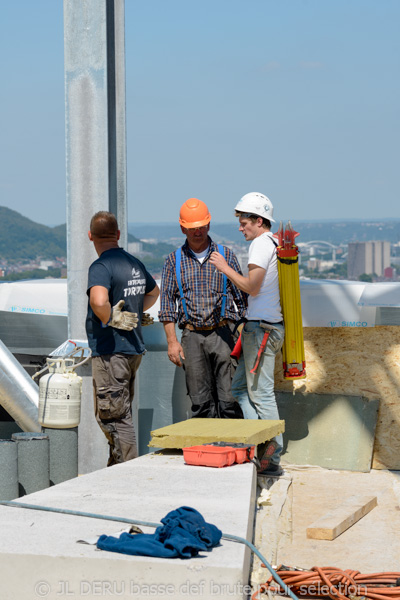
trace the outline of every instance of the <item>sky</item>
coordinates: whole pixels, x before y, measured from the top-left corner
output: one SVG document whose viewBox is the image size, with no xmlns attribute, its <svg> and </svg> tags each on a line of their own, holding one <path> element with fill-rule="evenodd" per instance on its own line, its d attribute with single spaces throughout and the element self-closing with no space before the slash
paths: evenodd
<svg viewBox="0 0 400 600">
<path fill-rule="evenodd" d="M 243 194 L 254 191 L 265 193 L 273 202 L 276 220 L 400 219 L 400 4 L 399 0 L 166 0 L 125 0 L 128 222 L 175 222 L 181 205 L 188 197 L 197 197 L 207 202 L 214 222 L 234 222 L 234 206 Z M 55 225 L 65 222 L 65 151 L 63 21 L 63 0 L 21 0 L 3 3 L 0 24 L 1 87 L 0 98 L 0 206 L 6 206 L 39 223 Z"/>
</svg>

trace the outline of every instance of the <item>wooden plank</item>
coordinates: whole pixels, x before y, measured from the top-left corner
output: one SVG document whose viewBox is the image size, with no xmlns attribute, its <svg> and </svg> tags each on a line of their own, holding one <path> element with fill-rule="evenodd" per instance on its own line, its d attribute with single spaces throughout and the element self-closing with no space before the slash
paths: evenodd
<svg viewBox="0 0 400 600">
<path fill-rule="evenodd" d="M 214 419 L 188 419 L 150 432 L 152 436 L 149 446 L 160 448 L 179 448 L 217 441 L 240 442 L 257 445 L 271 439 L 284 431 L 284 420 L 274 420 Z"/>
<path fill-rule="evenodd" d="M 345 502 L 316 521 L 311 526 L 307 528 L 307 538 L 311 539 L 328 540 L 333 540 L 372 510 L 377 504 L 377 496 L 360 497 L 353 496 L 348 498 Z"/>
</svg>

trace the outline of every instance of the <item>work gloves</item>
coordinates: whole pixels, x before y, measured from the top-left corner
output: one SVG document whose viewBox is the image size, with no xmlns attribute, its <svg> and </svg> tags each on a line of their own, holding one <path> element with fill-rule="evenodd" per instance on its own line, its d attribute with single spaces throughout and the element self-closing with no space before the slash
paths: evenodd
<svg viewBox="0 0 400 600">
<path fill-rule="evenodd" d="M 141 326 L 143 327 L 154 323 L 154 318 L 148 313 L 144 312 L 142 316 Z"/>
<path fill-rule="evenodd" d="M 128 311 L 123 311 L 122 309 L 125 303 L 125 300 L 120 300 L 117 304 L 112 307 L 111 315 L 107 325 L 115 328 L 130 331 L 137 327 L 139 319 L 137 313 L 133 313 Z M 148 313 L 143 313 L 141 322 L 141 326 L 145 326 L 150 325 L 154 323 L 154 318 Z"/>
<path fill-rule="evenodd" d="M 120 300 L 117 304 L 112 307 L 110 319 L 106 325 L 119 329 L 130 331 L 137 327 L 138 323 L 138 317 L 137 313 L 133 313 L 126 311 L 121 311 L 126 301 Z"/>
</svg>

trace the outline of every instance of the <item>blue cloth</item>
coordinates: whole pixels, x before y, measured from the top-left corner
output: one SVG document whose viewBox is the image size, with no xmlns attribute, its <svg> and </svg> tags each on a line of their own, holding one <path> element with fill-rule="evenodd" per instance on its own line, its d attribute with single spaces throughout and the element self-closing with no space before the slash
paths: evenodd
<svg viewBox="0 0 400 600">
<path fill-rule="evenodd" d="M 207 523 L 198 511 L 189 507 L 181 507 L 168 513 L 160 522 L 164 524 L 157 528 L 154 534 L 134 534 L 122 533 L 119 538 L 103 535 L 98 539 L 97 548 L 104 550 L 132 555 L 151 556 L 165 558 L 189 558 L 195 556 L 201 551 L 206 551 L 217 545 L 221 539 L 222 533 L 215 525 Z"/>
</svg>

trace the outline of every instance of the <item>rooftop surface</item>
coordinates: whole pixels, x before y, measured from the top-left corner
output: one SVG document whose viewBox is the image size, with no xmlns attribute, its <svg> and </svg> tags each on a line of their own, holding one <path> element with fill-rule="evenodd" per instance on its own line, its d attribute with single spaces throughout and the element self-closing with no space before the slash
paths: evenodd
<svg viewBox="0 0 400 600">
<path fill-rule="evenodd" d="M 400 542 L 398 534 L 400 527 L 400 471 L 372 470 L 368 473 L 322 469 L 317 467 L 301 467 L 288 465 L 282 478 L 276 481 L 259 479 L 259 505 L 257 511 L 257 526 L 254 543 L 271 564 L 310 569 L 314 566 L 356 570 L 364 574 L 400 571 Z M 333 540 L 322 540 L 308 539 L 306 533 L 308 527 L 351 497 L 360 498 L 366 496 L 377 496 L 377 506 Z M 270 575 L 265 568 L 260 568 L 257 559 L 254 566 L 253 583 L 263 583 Z"/>
<path fill-rule="evenodd" d="M 9 600 L 18 600 L 44 597 L 48 599 L 71 596 L 90 598 L 100 597 L 149 598 L 171 597 L 175 600 L 191 598 L 243 598 L 241 585 L 249 579 L 250 554 L 245 545 L 223 539 L 211 552 L 200 552 L 198 557 L 187 559 L 170 559 L 128 555 L 97 550 L 95 545 L 78 543 L 78 540 L 96 540 L 102 534 L 117 536 L 128 525 L 112 521 L 5 506 L 0 506 L 0 559 L 2 570 L 8 576 L 0 579 L 0 597 Z M 18 502 L 157 523 L 170 511 L 182 506 L 190 506 L 199 511 L 207 522 L 215 525 L 225 533 L 252 540 L 256 483 L 255 469 L 251 463 L 236 464 L 228 468 L 212 468 L 185 465 L 181 452 L 167 452 L 163 454 L 152 454 L 79 477 L 50 488 L 20 498 Z M 154 533 L 154 528 L 141 527 L 145 533 Z"/>
</svg>

